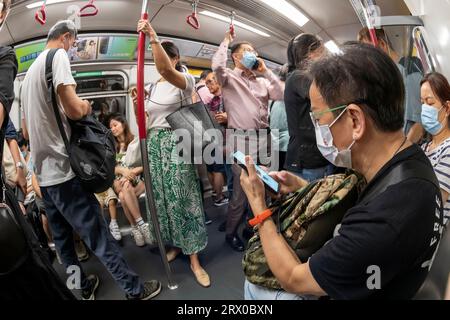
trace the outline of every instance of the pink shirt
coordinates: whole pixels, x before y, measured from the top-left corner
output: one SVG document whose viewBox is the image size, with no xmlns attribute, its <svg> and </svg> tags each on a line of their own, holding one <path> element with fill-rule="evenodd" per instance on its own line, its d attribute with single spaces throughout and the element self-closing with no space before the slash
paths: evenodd
<svg viewBox="0 0 450 320">
<path fill-rule="evenodd" d="M 268 106 L 269 100 L 284 100 L 284 84 L 269 70 L 264 74 L 264 78 L 257 78 L 254 73 L 249 77 L 245 75 L 243 70 L 236 68 L 233 70 L 227 68 L 228 50 L 228 46 L 223 42 L 212 60 L 212 68 L 220 85 L 221 84 L 225 110 L 228 114 L 228 128 L 247 130 L 256 129 L 264 129 L 269 127 L 268 114 Z"/>
<path fill-rule="evenodd" d="M 200 83 L 196 85 L 196 90 L 202 101 L 205 105 L 207 105 L 211 102 L 214 97 L 214 95 L 210 93 L 210 92 L 206 85 Z"/>
</svg>

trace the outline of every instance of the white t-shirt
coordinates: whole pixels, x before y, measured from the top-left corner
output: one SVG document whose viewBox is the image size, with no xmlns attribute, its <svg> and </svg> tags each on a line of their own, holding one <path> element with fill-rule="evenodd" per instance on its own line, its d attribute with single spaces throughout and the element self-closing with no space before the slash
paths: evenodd
<svg viewBox="0 0 450 320">
<path fill-rule="evenodd" d="M 150 85 L 146 88 L 150 93 L 150 101 L 147 101 L 146 106 L 146 111 L 149 117 L 149 129 L 162 128 L 170 128 L 170 124 L 166 121 L 166 117 L 180 109 L 180 107 L 191 104 L 192 102 L 192 96 L 195 85 L 195 79 L 191 74 L 184 73 L 187 85 L 185 90 L 182 90 L 174 86 L 170 83 L 166 81 Z"/>
<path fill-rule="evenodd" d="M 57 185 L 68 181 L 75 177 L 69 162 L 69 157 L 57 124 L 52 105 L 51 98 L 48 93 L 45 76 L 45 68 L 46 58 L 49 50 L 45 50 L 39 56 L 29 69 L 24 80 L 21 93 L 22 109 L 22 118 L 25 119 L 30 139 L 30 147 L 37 178 L 41 187 L 47 187 Z M 53 61 L 53 82 L 55 90 L 61 85 L 77 85 L 72 75 L 68 56 L 64 50 L 58 50 Z M 58 96 L 57 96 L 62 122 L 69 140 L 70 140 L 71 130 Z"/>
</svg>

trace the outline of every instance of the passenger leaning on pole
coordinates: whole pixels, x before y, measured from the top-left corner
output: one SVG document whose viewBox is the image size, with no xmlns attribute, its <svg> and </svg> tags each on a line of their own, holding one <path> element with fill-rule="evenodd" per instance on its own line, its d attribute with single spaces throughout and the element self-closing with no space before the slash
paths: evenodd
<svg viewBox="0 0 450 320">
<path fill-rule="evenodd" d="M 45 74 L 46 58 L 50 49 L 63 49 L 57 51 L 52 65 L 54 87 L 59 99 L 59 109 L 65 130 L 70 139 L 70 127 L 67 119 L 78 120 L 91 113 L 91 107 L 88 101 L 82 100 L 75 94 L 76 83 L 72 75 L 67 52 L 76 40 L 77 30 L 73 22 L 68 20 L 59 22 L 50 29 L 46 48 L 31 66 L 26 75 L 22 87 L 21 98 L 23 109 L 23 125 L 25 137 L 29 136 L 31 153 L 44 200 L 48 219 L 51 227 L 55 244 L 66 267 L 78 266 L 81 273 L 82 298 L 91 300 L 95 298 L 95 292 L 99 284 L 99 278 L 94 275 L 86 276 L 83 272 L 76 256 L 71 232 L 76 231 L 87 245 L 108 269 L 122 290 L 126 291 L 128 299 L 149 299 L 157 295 L 161 289 L 161 284 L 154 280 L 142 283 L 138 276 L 129 268 L 118 247 L 110 235 L 98 202 L 94 195 L 84 190 L 70 167 L 69 157 L 58 127 L 52 104 L 49 100 Z"/>
<path fill-rule="evenodd" d="M 256 157 L 258 153 L 270 156 L 270 132 L 268 118 L 268 108 L 269 100 L 284 100 L 284 85 L 266 66 L 263 60 L 259 59 L 253 46 L 247 42 L 241 42 L 234 44 L 231 48 L 231 55 L 235 66 L 233 70 L 227 68 L 228 52 L 229 46 L 234 40 L 233 36 L 228 31 L 218 51 L 212 59 L 212 68 L 222 89 L 223 101 L 228 117 L 228 129 L 236 129 L 236 134 L 227 133 L 227 148 L 228 154 L 238 150 L 231 145 L 237 141 L 237 145 L 243 145 L 244 150 L 239 150 L 245 153 L 251 144 L 249 136 L 258 136 L 256 149 L 252 150 L 252 155 Z M 237 165 L 233 165 L 233 175 L 234 181 L 233 194 L 228 211 L 226 234 L 226 241 L 235 251 L 244 251 L 244 245 L 236 233 L 247 206 L 247 199 L 240 186 L 239 179 L 241 168 Z M 244 131 L 244 135 L 237 132 Z M 264 161 L 268 159 L 258 158 Z"/>
</svg>

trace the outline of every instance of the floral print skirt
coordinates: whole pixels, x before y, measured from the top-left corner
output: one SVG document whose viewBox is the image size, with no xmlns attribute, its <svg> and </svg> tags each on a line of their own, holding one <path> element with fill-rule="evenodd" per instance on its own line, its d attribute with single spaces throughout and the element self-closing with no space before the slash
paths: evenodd
<svg viewBox="0 0 450 320">
<path fill-rule="evenodd" d="M 156 129 L 148 131 L 148 146 L 149 162 L 156 207 L 162 236 L 164 243 L 181 249 L 184 255 L 195 254 L 203 250 L 207 244 L 207 234 L 199 182 L 194 164 L 184 163 L 176 157 L 177 151 L 177 138 L 171 130 Z M 153 225 L 149 223 L 151 233 L 154 238 Z"/>
</svg>

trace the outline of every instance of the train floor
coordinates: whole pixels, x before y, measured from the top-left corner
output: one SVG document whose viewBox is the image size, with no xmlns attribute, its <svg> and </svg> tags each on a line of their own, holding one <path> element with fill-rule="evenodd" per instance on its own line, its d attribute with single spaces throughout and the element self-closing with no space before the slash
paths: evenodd
<svg viewBox="0 0 450 320">
<path fill-rule="evenodd" d="M 202 265 L 211 277 L 211 285 L 208 289 L 201 287 L 196 281 L 189 264 L 189 257 L 180 255 L 176 260 L 171 263 L 173 278 L 178 285 L 178 289 L 170 290 L 159 252 L 155 247 L 137 247 L 130 235 L 124 236 L 120 243 L 122 251 L 130 267 L 145 280 L 156 279 L 160 280 L 163 286 L 161 294 L 157 296 L 154 300 L 242 300 L 244 296 L 243 290 L 245 278 L 242 269 L 242 253 L 234 252 L 225 242 L 225 234 L 218 231 L 218 227 L 226 219 L 227 205 L 220 208 L 213 207 L 211 199 L 207 199 L 205 205 L 206 212 L 213 222 L 207 226 L 208 232 L 208 244 L 205 250 L 199 255 Z M 92 253 L 90 258 L 81 264 L 87 274 L 97 274 L 101 280 L 96 296 L 96 300 L 125 300 L 125 294 L 121 291 L 105 268 Z M 55 260 L 54 267 L 64 281 L 67 277 L 64 268 Z M 73 290 L 76 297 L 81 298 L 79 290 Z"/>
</svg>

